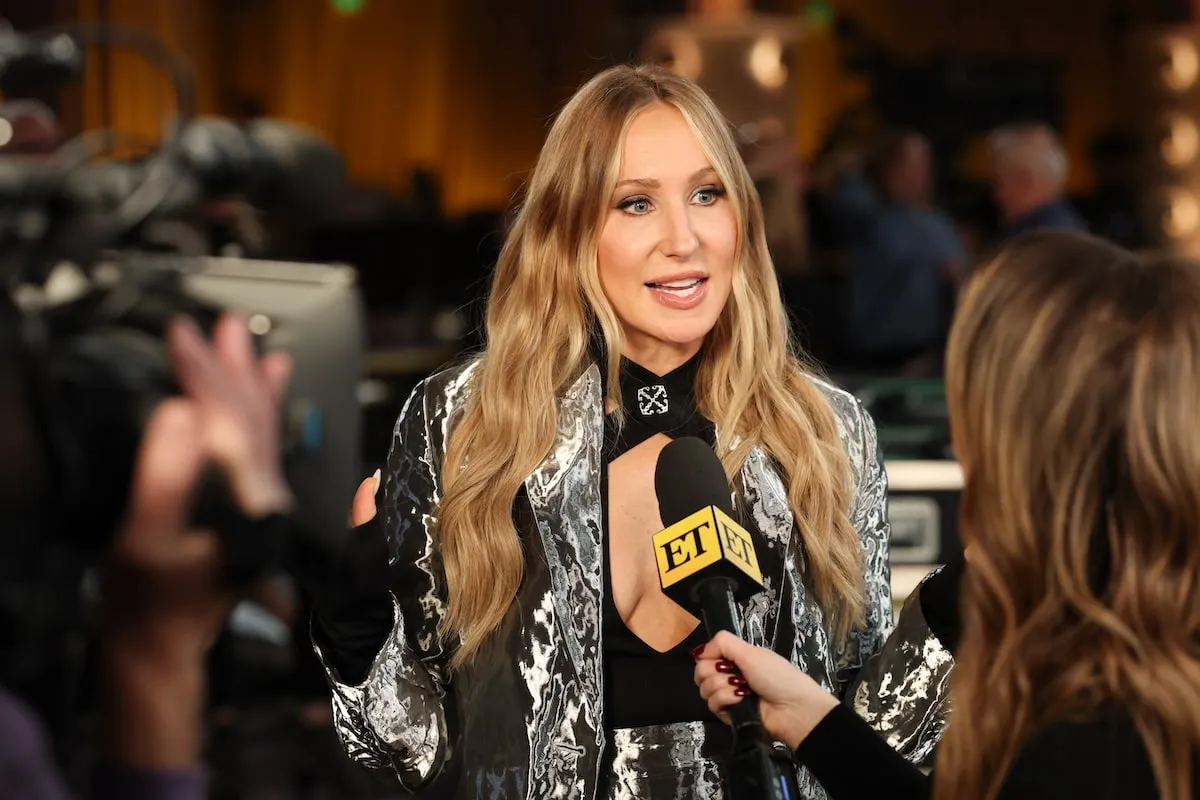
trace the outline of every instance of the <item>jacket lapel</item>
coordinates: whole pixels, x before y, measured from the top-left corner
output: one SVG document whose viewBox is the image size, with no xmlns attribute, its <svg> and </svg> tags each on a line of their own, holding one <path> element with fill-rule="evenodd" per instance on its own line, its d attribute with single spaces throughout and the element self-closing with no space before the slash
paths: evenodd
<svg viewBox="0 0 1200 800">
<path fill-rule="evenodd" d="M 550 453 L 524 483 L 548 563 L 553 590 L 553 604 L 558 626 L 598 724 L 602 717 L 601 660 L 601 601 L 603 566 L 601 475 L 603 436 L 603 403 L 599 370 L 594 364 L 582 375 L 561 401 L 557 439 Z"/>
<path fill-rule="evenodd" d="M 791 544 L 794 526 L 794 518 L 787 501 L 786 490 L 778 473 L 764 451 L 756 447 L 751 452 L 740 472 L 735 498 L 743 525 L 752 532 L 757 531 L 757 556 L 764 581 L 765 591 L 755 595 L 742 604 L 744 637 L 753 644 L 770 647 L 774 641 L 785 571 L 793 556 Z"/>
</svg>

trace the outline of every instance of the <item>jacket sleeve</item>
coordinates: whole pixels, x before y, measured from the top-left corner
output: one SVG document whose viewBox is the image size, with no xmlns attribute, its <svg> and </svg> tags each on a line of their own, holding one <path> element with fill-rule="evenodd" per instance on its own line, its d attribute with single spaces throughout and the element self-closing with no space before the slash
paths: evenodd
<svg viewBox="0 0 1200 800">
<path fill-rule="evenodd" d="M 413 792 L 435 779 L 450 755 L 445 706 L 450 654 L 437 630 L 446 610 L 446 590 L 443 566 L 434 531 L 441 455 L 426 413 L 425 381 L 412 391 L 394 428 L 378 510 L 388 542 L 393 623 L 363 682 L 355 684 L 342 682 L 333 653 L 323 652 L 331 646 L 319 637 L 314 641 L 331 686 L 336 730 L 351 758 L 373 769 L 394 771 L 404 789 Z"/>
<path fill-rule="evenodd" d="M 865 626 L 852 632 L 837 657 L 838 679 L 845 701 L 897 751 L 914 763 L 921 763 L 932 753 L 946 723 L 952 656 L 932 632 L 923 615 L 918 590 L 908 598 L 894 626 L 889 547 L 890 531 L 887 510 L 887 479 L 874 423 L 859 403 L 855 403 L 857 434 L 850 438 L 858 483 L 851 519 L 863 542 L 867 602 Z"/>
</svg>

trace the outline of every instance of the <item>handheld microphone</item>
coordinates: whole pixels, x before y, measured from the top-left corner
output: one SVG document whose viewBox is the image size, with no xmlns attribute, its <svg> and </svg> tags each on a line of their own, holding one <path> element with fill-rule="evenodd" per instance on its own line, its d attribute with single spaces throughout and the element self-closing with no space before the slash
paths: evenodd
<svg viewBox="0 0 1200 800">
<path fill-rule="evenodd" d="M 751 535 L 734 521 L 731 496 L 725 473 L 711 446 L 699 439 L 685 436 L 668 444 L 660 453 L 655 470 L 655 488 L 664 529 L 652 537 L 663 593 L 703 621 L 709 639 L 724 629 L 741 638 L 742 634 L 736 603 L 764 589 Z M 728 709 L 736 733 L 762 734 L 755 701 L 751 698 Z"/>
<path fill-rule="evenodd" d="M 732 497 L 724 470 L 712 448 L 702 440 L 684 436 L 671 442 L 660 452 L 655 471 L 655 488 L 664 529 L 652 537 L 662 590 L 670 598 L 703 621 L 709 639 L 724 630 L 742 638 L 737 603 L 763 590 L 764 586 L 752 536 L 733 519 Z M 752 693 L 727 709 L 735 735 L 734 751 L 729 764 L 729 790 L 733 800 L 765 799 L 782 800 L 799 797 L 793 765 L 778 761 L 762 727 L 756 696 Z"/>
</svg>

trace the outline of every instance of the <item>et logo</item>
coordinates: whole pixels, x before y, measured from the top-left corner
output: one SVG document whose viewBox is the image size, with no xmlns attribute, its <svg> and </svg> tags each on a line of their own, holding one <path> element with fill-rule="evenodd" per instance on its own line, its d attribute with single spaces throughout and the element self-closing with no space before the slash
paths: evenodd
<svg viewBox="0 0 1200 800">
<path fill-rule="evenodd" d="M 736 522 L 716 506 L 707 506 L 654 535 L 653 542 L 661 584 L 664 591 L 722 561 L 721 566 L 711 569 L 714 574 L 728 572 L 730 567 L 761 585 L 762 578 L 751 538 Z"/>
</svg>

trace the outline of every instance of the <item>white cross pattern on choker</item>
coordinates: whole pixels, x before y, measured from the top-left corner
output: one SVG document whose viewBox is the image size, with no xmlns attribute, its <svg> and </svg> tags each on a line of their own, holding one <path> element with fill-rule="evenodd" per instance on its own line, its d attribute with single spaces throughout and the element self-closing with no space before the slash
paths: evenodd
<svg viewBox="0 0 1200 800">
<path fill-rule="evenodd" d="M 659 384 L 655 385 L 639 387 L 637 391 L 638 409 L 641 416 L 646 416 L 666 414 L 669 409 L 667 389 L 664 385 Z"/>
<path fill-rule="evenodd" d="M 619 425 L 615 414 L 605 415 L 605 459 L 610 462 L 656 434 L 664 434 L 670 438 L 682 436 L 697 436 L 712 444 L 714 435 L 713 424 L 700 415 L 694 405 L 693 389 L 701 356 L 698 352 L 691 360 L 665 375 L 658 375 L 625 358 L 621 359 L 619 386 L 622 404 L 628 414 L 623 425 Z"/>
</svg>

